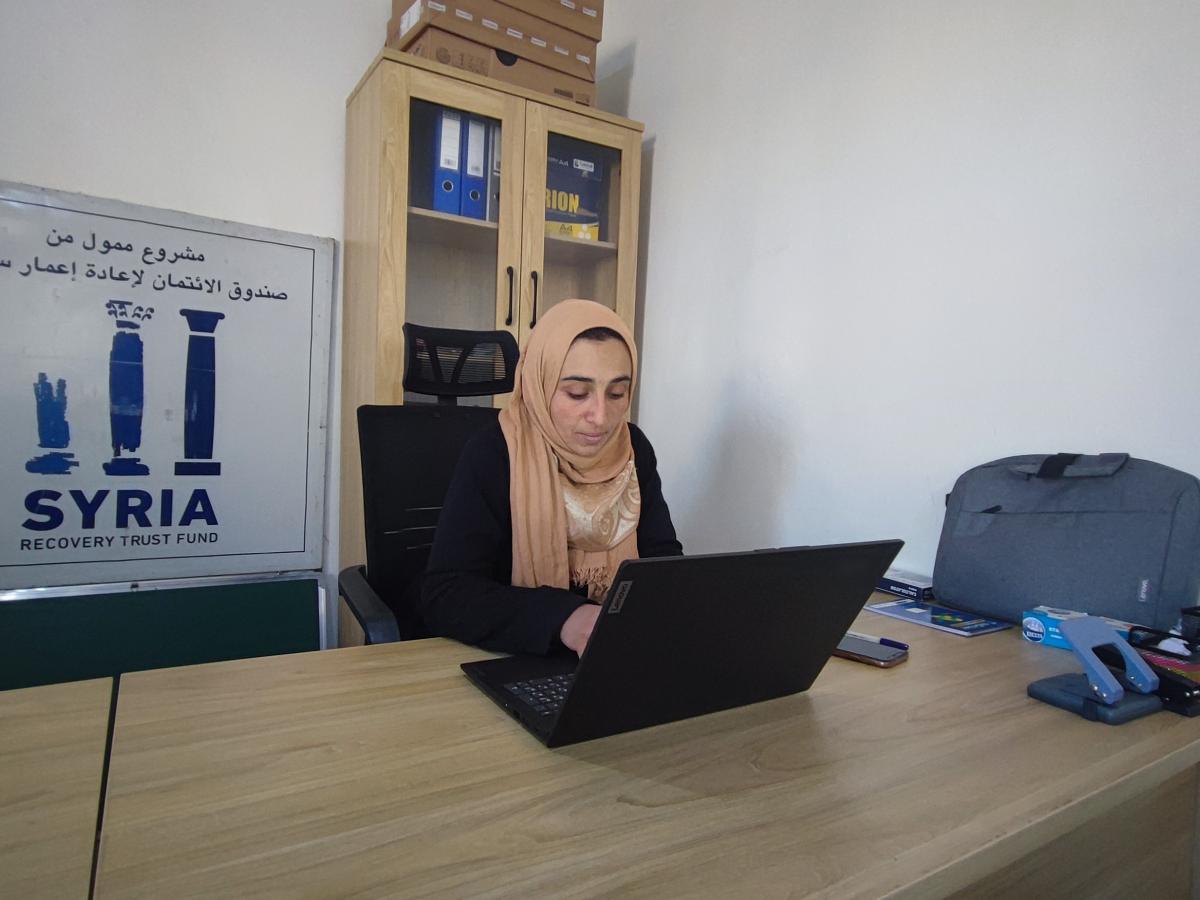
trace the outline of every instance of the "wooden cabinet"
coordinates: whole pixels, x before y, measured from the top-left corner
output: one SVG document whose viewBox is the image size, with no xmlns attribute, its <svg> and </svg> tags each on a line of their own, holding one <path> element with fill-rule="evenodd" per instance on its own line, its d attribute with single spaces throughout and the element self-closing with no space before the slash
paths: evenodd
<svg viewBox="0 0 1200 900">
<path fill-rule="evenodd" d="M 393 51 L 383 51 L 348 100 L 342 345 L 341 482 L 340 565 L 364 562 L 361 480 L 356 415 L 359 404 L 402 404 L 403 322 L 444 327 L 509 330 L 523 347 L 538 315 L 565 298 L 582 297 L 608 304 L 633 328 L 642 125 Z M 495 137 L 500 163 L 489 219 L 436 211 L 433 151 L 438 117 L 446 108 L 482 122 Z M 595 166 L 603 173 L 591 201 L 599 207 L 599 224 L 586 239 L 558 233 L 569 230 L 548 222 L 547 203 L 570 210 L 571 203 L 547 192 L 548 166 Z"/>
</svg>

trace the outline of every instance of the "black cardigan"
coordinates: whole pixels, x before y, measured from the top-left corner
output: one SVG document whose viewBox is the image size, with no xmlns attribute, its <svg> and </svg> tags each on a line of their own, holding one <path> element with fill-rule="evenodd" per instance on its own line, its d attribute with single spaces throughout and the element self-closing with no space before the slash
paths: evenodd
<svg viewBox="0 0 1200 900">
<path fill-rule="evenodd" d="M 544 654 L 564 649 L 558 636 L 564 621 L 587 599 L 579 593 L 554 587 L 525 588 L 511 586 L 512 546 L 509 455 L 499 423 L 487 426 L 464 447 L 440 514 L 430 558 L 421 589 L 420 612 L 431 632 L 496 651 Z M 654 452 L 645 435 L 634 425 L 629 426 L 642 502 L 637 533 L 639 557 L 682 555 L 662 490 Z"/>
</svg>

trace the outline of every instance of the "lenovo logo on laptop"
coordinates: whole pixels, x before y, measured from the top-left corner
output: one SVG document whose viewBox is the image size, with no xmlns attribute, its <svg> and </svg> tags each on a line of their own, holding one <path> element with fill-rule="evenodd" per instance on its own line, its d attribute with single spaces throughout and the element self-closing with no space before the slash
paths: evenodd
<svg viewBox="0 0 1200 900">
<path fill-rule="evenodd" d="M 614 594 L 608 610 L 608 614 L 617 614 L 621 612 L 623 605 L 632 585 L 631 581 L 626 580 L 619 583 Z"/>
</svg>

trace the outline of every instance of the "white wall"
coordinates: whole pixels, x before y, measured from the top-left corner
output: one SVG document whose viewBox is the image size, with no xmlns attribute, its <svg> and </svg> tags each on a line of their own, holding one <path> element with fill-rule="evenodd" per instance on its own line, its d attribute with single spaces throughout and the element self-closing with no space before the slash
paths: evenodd
<svg viewBox="0 0 1200 900">
<path fill-rule="evenodd" d="M 657 448 L 668 498 L 686 549 L 697 551 L 899 536 L 908 542 L 899 562 L 930 573 L 947 493 L 959 473 L 975 463 L 1014 453 L 1126 451 L 1200 474 L 1200 5 L 1188 0 L 1031 0 L 1027 2 L 772 0 L 739 5 L 713 0 L 608 0 L 600 57 L 601 105 L 648 123 L 640 420 Z"/>
<path fill-rule="evenodd" d="M 762 0 L 737 19 L 715 0 L 608 0 L 599 69 L 606 106 L 648 123 L 640 420 L 656 444 L 678 528 L 689 551 L 898 536 L 909 541 L 900 561 L 930 571 L 946 492 L 959 472 L 977 462 L 1015 452 L 1123 450 L 1200 473 L 1200 357 L 1194 348 L 1200 324 L 1200 6 L 1190 0 L 1030 0 L 1026 2 Z M 341 238 L 345 98 L 380 47 L 390 7 L 386 0 L 0 1 L 0 178 L 317 235 Z"/>
<path fill-rule="evenodd" d="M 271 227 L 341 238 L 345 99 L 382 45 L 390 4 L 385 0 L 358 0 L 348 3 L 317 0 L 107 0 L 89 3 L 78 0 L 0 0 L 0 130 L 0 174 L 9 179 Z"/>
<path fill-rule="evenodd" d="M 382 45 L 391 5 L 385 0 L 244 0 L 37 0 L 0 0 L 0 178 L 342 240 L 345 118 L 345 100 Z M 326 529 L 337 521 L 336 478 L 332 478 Z M 336 405 L 331 399 L 330 422 L 337 423 Z M 331 552 L 327 566 L 332 572 L 337 561 Z"/>
</svg>

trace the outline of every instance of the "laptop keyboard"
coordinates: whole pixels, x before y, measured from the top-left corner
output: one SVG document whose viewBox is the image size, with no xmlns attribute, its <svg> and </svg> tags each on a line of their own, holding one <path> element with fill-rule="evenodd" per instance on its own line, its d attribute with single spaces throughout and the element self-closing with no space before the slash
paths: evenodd
<svg viewBox="0 0 1200 900">
<path fill-rule="evenodd" d="M 574 672 L 504 684 L 506 689 L 527 704 L 536 712 L 543 716 L 554 715 L 560 710 L 574 677 Z"/>
</svg>

